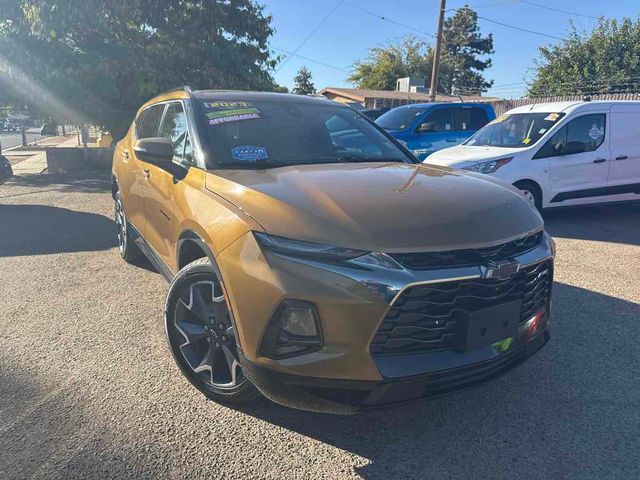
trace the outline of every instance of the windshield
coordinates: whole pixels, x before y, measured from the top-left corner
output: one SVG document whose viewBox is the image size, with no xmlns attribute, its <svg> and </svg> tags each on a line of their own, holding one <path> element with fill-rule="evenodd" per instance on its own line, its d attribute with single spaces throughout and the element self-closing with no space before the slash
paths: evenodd
<svg viewBox="0 0 640 480">
<path fill-rule="evenodd" d="M 330 102 L 321 102 L 260 100 L 256 101 L 199 101 L 197 107 L 200 122 L 205 131 L 205 140 L 217 166 L 221 168 L 266 168 L 290 165 L 351 162 L 380 162 L 395 161 L 411 163 L 415 160 L 406 154 L 386 135 L 359 114 L 349 108 Z"/>
<path fill-rule="evenodd" d="M 417 117 L 419 117 L 426 109 L 407 107 L 409 108 L 396 108 L 389 111 L 377 118 L 376 124 L 387 130 L 403 130 L 413 125 Z"/>
<path fill-rule="evenodd" d="M 473 146 L 486 146 L 512 148 L 523 148 L 534 144 L 552 127 L 566 114 L 562 113 L 548 113 L 541 113 L 505 114 L 500 116 L 480 130 L 462 145 Z"/>
</svg>

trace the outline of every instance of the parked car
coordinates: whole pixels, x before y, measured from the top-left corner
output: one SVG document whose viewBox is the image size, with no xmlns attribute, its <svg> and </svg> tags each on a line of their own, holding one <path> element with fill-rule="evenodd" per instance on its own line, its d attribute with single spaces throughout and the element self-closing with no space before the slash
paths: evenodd
<svg viewBox="0 0 640 480">
<path fill-rule="evenodd" d="M 390 110 L 390 107 L 383 107 L 379 108 L 367 109 L 361 111 L 363 114 L 372 120 L 375 120 Z"/>
<path fill-rule="evenodd" d="M 1 155 L 0 156 L 0 184 L 4 183 L 8 180 L 13 176 L 13 172 L 11 164 L 7 158 Z"/>
<path fill-rule="evenodd" d="M 347 414 L 365 407 L 415 400 L 478 385 L 522 362 L 548 342 L 554 246 L 537 211 L 511 186 L 487 176 L 418 164 L 410 153 L 361 114 L 341 104 L 297 95 L 180 89 L 159 96 L 141 107 L 126 137 L 116 145 L 113 162 L 113 194 L 120 256 L 130 262 L 143 252 L 170 283 L 165 309 L 166 338 L 184 376 L 207 397 L 224 402 L 247 402 L 260 392 L 275 402 L 297 408 Z"/>
<path fill-rule="evenodd" d="M 476 103 L 428 103 L 407 105 L 395 108 L 382 115 L 375 122 L 395 138 L 403 142 L 406 146 L 419 160 L 423 160 L 436 151 L 462 143 L 478 130 L 495 118 L 495 114 L 491 105 Z"/>
<path fill-rule="evenodd" d="M 8 120 L 7 120 L 3 122 L 2 126 L 2 130 L 6 131 L 7 132 L 12 132 L 17 131 L 18 127 L 14 124 Z"/>
<path fill-rule="evenodd" d="M 519 188 L 530 202 L 541 208 L 635 200 L 640 200 L 640 137 L 637 126 L 640 121 L 640 102 L 622 101 L 587 101 L 540 104 L 516 108 L 499 117 L 460 146 L 441 151 L 428 158 L 428 163 L 466 169 L 488 174 L 504 180 Z"/>
</svg>

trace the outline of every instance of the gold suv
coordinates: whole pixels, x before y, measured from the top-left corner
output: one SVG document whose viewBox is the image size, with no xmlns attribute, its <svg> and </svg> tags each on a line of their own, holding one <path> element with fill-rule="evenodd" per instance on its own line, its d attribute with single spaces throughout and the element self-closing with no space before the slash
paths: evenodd
<svg viewBox="0 0 640 480">
<path fill-rule="evenodd" d="M 159 96 L 142 106 L 126 137 L 118 143 L 113 160 L 113 193 L 120 253 L 127 262 L 143 253 L 170 283 L 165 310 L 166 336 L 176 361 L 186 378 L 210 399 L 232 402 L 248 401 L 260 393 L 280 404 L 322 412 L 353 413 L 361 408 L 415 400 L 478 385 L 502 373 L 529 357 L 548 341 L 554 248 L 537 211 L 512 187 L 485 175 L 420 164 L 403 146 L 355 110 L 327 100 L 293 95 L 222 91 L 193 91 L 185 87 Z"/>
</svg>

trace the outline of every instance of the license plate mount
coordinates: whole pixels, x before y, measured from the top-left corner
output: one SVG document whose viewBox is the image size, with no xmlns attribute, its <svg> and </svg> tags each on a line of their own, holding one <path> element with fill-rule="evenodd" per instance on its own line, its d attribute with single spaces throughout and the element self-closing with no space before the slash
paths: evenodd
<svg viewBox="0 0 640 480">
<path fill-rule="evenodd" d="M 516 335 L 518 330 L 520 320 L 522 304 L 521 300 L 517 300 L 506 303 L 499 304 L 469 313 L 461 313 L 459 321 L 460 329 L 458 334 L 459 344 L 458 346 L 460 350 L 471 350 L 485 346 L 491 345 L 494 343 Z"/>
</svg>

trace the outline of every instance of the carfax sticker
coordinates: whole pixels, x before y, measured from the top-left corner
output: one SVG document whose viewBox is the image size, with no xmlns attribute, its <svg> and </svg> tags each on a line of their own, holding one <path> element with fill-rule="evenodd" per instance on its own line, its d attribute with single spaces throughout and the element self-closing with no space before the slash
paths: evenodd
<svg viewBox="0 0 640 480">
<path fill-rule="evenodd" d="M 265 160 L 269 158 L 267 150 L 265 147 L 253 146 L 248 145 L 246 146 L 241 146 L 231 149 L 232 156 L 234 160 L 243 161 L 250 161 Z"/>
</svg>

